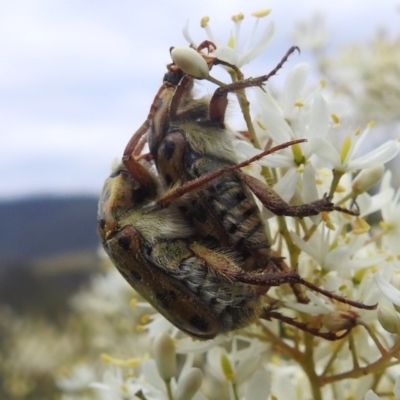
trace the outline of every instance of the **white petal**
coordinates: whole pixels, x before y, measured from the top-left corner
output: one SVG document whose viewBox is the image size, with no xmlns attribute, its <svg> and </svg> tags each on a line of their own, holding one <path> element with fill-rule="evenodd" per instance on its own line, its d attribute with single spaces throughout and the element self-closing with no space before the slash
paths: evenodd
<svg viewBox="0 0 400 400">
<path fill-rule="evenodd" d="M 363 143 L 366 139 L 368 135 L 371 130 L 371 128 L 370 126 L 366 126 L 368 127 L 363 131 L 355 138 L 356 140 L 353 138 L 352 142 L 353 142 L 352 150 L 352 154 L 356 154 L 357 152 L 361 147 Z"/>
<path fill-rule="evenodd" d="M 248 400 L 264 400 L 268 398 L 270 394 L 271 386 L 270 376 L 265 369 L 260 369 L 253 374 L 248 385 L 248 388 L 246 392 L 245 399 Z"/>
<path fill-rule="evenodd" d="M 196 42 L 191 38 L 189 31 L 189 20 L 188 20 L 185 25 L 182 31 L 184 37 L 188 42 L 191 45 L 195 48 L 197 48 Z"/>
<path fill-rule="evenodd" d="M 215 339 L 204 341 L 195 341 L 191 338 L 186 338 L 178 340 L 176 344 L 176 353 L 179 354 L 194 353 L 198 353 L 205 352 L 222 343 L 231 339 L 230 335 L 218 335 Z"/>
<path fill-rule="evenodd" d="M 303 176 L 303 194 L 302 192 L 304 202 L 307 203 L 314 201 L 318 199 L 318 191 L 317 191 L 315 171 L 311 165 L 309 164 L 308 163 L 304 169 Z"/>
<path fill-rule="evenodd" d="M 282 110 L 278 102 L 268 89 L 269 88 L 264 88 L 264 90 L 260 88 L 254 88 L 258 101 L 260 104 L 262 108 L 268 109 L 277 113 L 282 116 Z M 260 120 L 263 120 L 263 112 L 261 116 L 262 117 L 256 117 Z"/>
<path fill-rule="evenodd" d="M 341 164 L 338 152 L 334 146 L 326 139 L 322 138 L 314 138 L 313 142 L 313 146 L 315 146 L 315 154 L 320 158 L 330 163 L 332 167 L 337 167 L 341 166 Z"/>
<path fill-rule="evenodd" d="M 398 376 L 397 376 L 393 390 L 393 392 L 395 396 L 396 400 L 400 400 L 400 375 Z"/>
<path fill-rule="evenodd" d="M 317 94 L 314 99 L 314 101 L 311 109 L 310 120 L 310 125 L 308 129 L 308 133 L 307 138 L 316 137 L 326 137 L 329 124 L 329 112 L 327 104 L 324 98 L 319 94 Z"/>
<path fill-rule="evenodd" d="M 299 176 L 297 172 L 294 168 L 290 168 L 286 173 L 273 187 L 273 190 L 287 202 L 291 200 L 294 194 L 297 180 Z"/>
<path fill-rule="evenodd" d="M 364 400 L 380 400 L 380 397 L 375 394 L 372 390 L 368 390 L 365 395 L 364 398 Z"/>
<path fill-rule="evenodd" d="M 329 253 L 326 259 L 326 263 L 325 267 L 331 270 L 339 271 L 344 270 L 358 270 L 358 269 L 370 267 L 374 265 L 378 265 L 383 262 L 384 262 L 387 257 L 385 254 L 362 258 L 358 258 L 352 259 L 346 258 L 349 256 L 349 252 L 351 253 L 353 252 L 351 248 L 345 248 L 348 246 L 342 246 L 344 251 L 342 255 L 340 251 L 336 252 L 336 249 Z M 345 256 L 344 252 L 348 253 Z"/>
<path fill-rule="evenodd" d="M 267 25 L 261 37 L 255 46 L 251 49 L 243 54 L 239 59 L 240 66 L 244 65 L 248 63 L 262 53 L 268 46 L 270 41 L 274 34 L 274 25 L 272 22 Z"/>
<path fill-rule="evenodd" d="M 385 296 L 393 303 L 398 306 L 400 306 L 400 291 L 395 287 L 387 281 L 380 275 L 375 273 L 374 278 L 374 279 L 379 288 L 384 295 Z"/>
<path fill-rule="evenodd" d="M 161 378 L 158 372 L 155 360 L 154 359 L 150 359 L 148 360 L 144 360 L 141 364 L 141 368 L 144 375 L 146 379 L 153 387 L 162 391 L 166 390 L 165 389 L 165 384 L 163 380 Z"/>
<path fill-rule="evenodd" d="M 264 108 L 262 114 L 262 122 L 267 129 L 268 135 L 277 143 L 283 143 L 289 141 L 293 139 L 293 134 L 291 129 L 287 122 L 284 120 L 283 116 L 275 111 L 270 109 Z"/>
<path fill-rule="evenodd" d="M 309 70 L 309 64 L 305 63 L 299 63 L 290 71 L 285 82 L 284 93 L 284 102 L 285 106 L 284 111 L 285 116 L 290 118 L 292 115 L 295 103 L 300 99 L 300 93 L 302 90 L 306 81 Z"/>
<path fill-rule="evenodd" d="M 347 169 L 351 170 L 356 169 L 370 168 L 371 167 L 388 162 L 396 156 L 399 150 L 399 146 L 397 141 L 390 141 L 383 144 L 374 150 L 365 155 L 351 161 Z"/>
<path fill-rule="evenodd" d="M 220 59 L 234 65 L 238 66 L 239 62 L 238 58 L 238 54 L 235 50 L 231 48 L 226 46 L 224 46 L 217 48 L 217 49 L 213 54 L 216 58 Z"/>
<path fill-rule="evenodd" d="M 296 233 L 290 232 L 290 236 L 293 241 L 300 249 L 306 253 L 320 264 L 322 264 L 323 260 L 323 258 L 321 255 L 321 248 L 318 246 L 314 246 L 300 238 Z"/>
</svg>

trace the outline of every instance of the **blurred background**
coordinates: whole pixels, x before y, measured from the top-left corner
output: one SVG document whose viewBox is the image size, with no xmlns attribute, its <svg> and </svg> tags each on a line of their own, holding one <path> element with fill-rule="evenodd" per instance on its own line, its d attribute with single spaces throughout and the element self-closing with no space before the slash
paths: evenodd
<svg viewBox="0 0 400 400">
<path fill-rule="evenodd" d="M 383 93 L 381 100 L 374 103 L 368 96 L 368 90 L 377 92 L 374 79 L 387 75 L 373 61 L 375 47 L 381 39 L 394 46 L 387 54 L 400 57 L 399 42 L 399 2 L 394 0 L 326 1 L 313 0 L 293 1 L 244 1 L 177 1 L 89 1 L 5 0 L 0 3 L 0 218 L 0 301 L 2 312 L 11 313 L 16 318 L 35 317 L 62 327 L 70 312 L 70 296 L 88 283 L 90 276 L 99 269 L 98 240 L 96 229 L 96 216 L 98 196 L 113 161 L 119 158 L 129 138 L 145 119 L 154 95 L 159 87 L 169 59 L 169 47 L 187 44 L 180 31 L 188 21 L 192 38 L 199 43 L 207 37 L 199 26 L 200 17 L 211 16 L 210 24 L 217 37 L 227 41 L 232 15 L 242 11 L 249 20 L 251 12 L 265 8 L 273 9 L 269 19 L 275 22 L 276 32 L 269 49 L 248 68 L 243 68 L 246 76 L 254 76 L 268 72 L 292 44 L 302 47 L 302 54 L 292 56 L 289 64 L 308 60 L 313 66 L 312 82 L 325 77 L 332 86 L 341 78 L 350 83 L 357 81 L 356 88 L 333 88 L 341 95 L 361 102 L 353 114 L 363 123 L 374 117 L 378 132 L 370 145 L 399 135 L 400 86 L 398 81 L 386 83 L 395 94 Z M 364 58 L 350 59 L 353 47 L 359 45 L 371 52 Z M 17 393 L 14 398 L 36 398 L 28 391 Z M 279 87 L 285 74 L 281 73 L 271 84 Z M 6 326 L 0 324 L 0 335 L 9 333 Z M 6 345 L 0 343 L 0 364 Z M 397 73 L 400 74 L 400 61 L 397 57 Z M 253 22 L 242 29 L 251 31 Z M 377 110 L 384 100 L 388 105 Z"/>
</svg>

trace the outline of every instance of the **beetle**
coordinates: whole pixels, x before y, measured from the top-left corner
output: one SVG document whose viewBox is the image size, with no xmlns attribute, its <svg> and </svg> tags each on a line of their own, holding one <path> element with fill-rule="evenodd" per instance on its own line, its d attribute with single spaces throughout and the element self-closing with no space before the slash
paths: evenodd
<svg viewBox="0 0 400 400">
<path fill-rule="evenodd" d="M 275 318 L 328 340 L 336 340 L 349 333 L 352 327 L 348 327 L 341 336 L 333 332 L 324 332 L 282 315 L 266 304 L 265 294 L 271 286 L 278 286 L 284 283 L 299 283 L 327 296 L 356 307 L 370 309 L 375 307 L 348 300 L 319 288 L 301 278 L 296 271 L 266 270 L 259 273 L 245 271 L 241 266 L 239 254 L 232 249 L 228 250 L 221 247 L 210 246 L 197 232 L 174 202 L 163 208 L 157 201 L 166 192 L 162 180 L 153 173 L 151 163 L 143 159 L 131 158 L 128 162 L 120 163 L 105 182 L 100 198 L 98 210 L 98 228 L 103 247 L 117 268 L 130 285 L 174 325 L 192 337 L 203 340 L 247 326 L 259 318 L 268 319 Z M 246 165 L 267 154 L 293 144 L 288 142 L 240 164 L 215 170 L 201 178 L 195 183 L 199 185 L 207 184 Z M 175 189 L 187 194 L 197 190 L 190 182 Z"/>
</svg>

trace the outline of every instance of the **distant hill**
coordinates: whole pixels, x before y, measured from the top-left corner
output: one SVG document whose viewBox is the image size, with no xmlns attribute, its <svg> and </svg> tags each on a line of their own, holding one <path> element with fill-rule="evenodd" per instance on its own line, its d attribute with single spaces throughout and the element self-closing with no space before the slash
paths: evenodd
<svg viewBox="0 0 400 400">
<path fill-rule="evenodd" d="M 97 197 L 43 197 L 14 201 L 0 202 L 0 267 L 18 264 L 41 257 L 53 256 L 62 253 L 91 250 L 95 250 L 100 246 L 96 228 Z"/>
<path fill-rule="evenodd" d="M 0 202 L 0 301 L 23 313 L 52 316 L 52 318 L 61 319 L 68 311 L 68 298 L 86 283 L 91 275 L 98 268 L 98 259 L 97 252 L 100 244 L 96 228 L 97 198 L 93 197 L 44 197 L 5 202 Z"/>
</svg>

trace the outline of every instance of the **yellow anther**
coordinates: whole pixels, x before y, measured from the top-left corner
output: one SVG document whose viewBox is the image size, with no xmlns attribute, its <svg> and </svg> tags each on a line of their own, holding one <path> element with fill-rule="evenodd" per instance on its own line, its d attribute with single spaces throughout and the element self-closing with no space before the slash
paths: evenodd
<svg viewBox="0 0 400 400">
<path fill-rule="evenodd" d="M 338 185 L 337 186 L 335 189 L 335 192 L 340 193 L 342 193 L 346 191 L 346 188 L 344 186 Z"/>
<path fill-rule="evenodd" d="M 299 166 L 305 162 L 305 158 L 303 154 L 302 153 L 301 146 L 298 144 L 293 144 L 295 145 L 291 146 L 292 154 L 293 154 L 295 163 Z"/>
<path fill-rule="evenodd" d="M 342 147 L 340 151 L 340 160 L 343 164 L 351 148 L 352 140 L 350 136 L 347 136 L 343 142 Z"/>
<path fill-rule="evenodd" d="M 210 18 L 207 16 L 203 16 L 205 17 L 201 18 L 200 23 L 201 27 L 204 28 L 208 25 Z"/>
<path fill-rule="evenodd" d="M 323 169 L 319 171 L 320 175 L 322 175 L 322 176 L 330 178 L 331 177 L 331 173 L 330 171 L 326 169 Z"/>
<path fill-rule="evenodd" d="M 137 302 L 138 304 L 138 299 L 134 298 L 132 298 L 129 303 L 130 306 L 132 307 L 136 306 Z"/>
<path fill-rule="evenodd" d="M 304 107 L 304 103 L 300 101 L 298 101 L 294 103 L 295 107 Z"/>
<path fill-rule="evenodd" d="M 145 331 L 145 326 L 141 325 L 137 325 L 136 327 L 136 331 L 138 332 L 142 332 Z"/>
<path fill-rule="evenodd" d="M 355 272 L 354 277 L 352 279 L 353 283 L 357 285 L 358 284 L 360 284 L 367 270 L 367 268 L 361 268 Z"/>
<path fill-rule="evenodd" d="M 351 232 L 356 235 L 360 235 L 366 233 L 370 230 L 370 225 L 362 218 L 356 218 L 356 219 L 353 225 L 353 228 Z"/>
<path fill-rule="evenodd" d="M 354 133 L 355 136 L 358 136 L 361 132 L 361 127 L 357 127 Z"/>
<path fill-rule="evenodd" d="M 261 123 L 261 122 L 257 120 L 256 122 L 259 127 L 264 130 L 267 130 L 267 127 Z M 400 141 L 400 136 L 399 139 Z"/>
<path fill-rule="evenodd" d="M 151 317 L 150 314 L 146 314 L 142 316 L 141 319 L 142 324 L 144 324 L 148 323 Z"/>
<path fill-rule="evenodd" d="M 340 119 L 338 115 L 336 114 L 331 114 L 331 117 L 334 123 L 334 124 L 338 124 L 340 123 Z"/>
<path fill-rule="evenodd" d="M 138 358 L 133 358 L 124 360 L 115 358 L 105 353 L 101 353 L 101 359 L 104 363 L 111 364 L 119 366 L 128 367 L 135 367 L 139 365 L 142 359 Z"/>
<path fill-rule="evenodd" d="M 332 222 L 330 218 L 328 213 L 326 212 L 322 212 L 321 215 L 322 220 L 324 221 L 327 228 L 331 230 L 335 230 L 336 228 Z"/>
<path fill-rule="evenodd" d="M 379 225 L 382 229 L 387 230 L 390 228 L 390 224 L 389 224 L 385 221 L 381 221 L 380 220 Z"/>
<path fill-rule="evenodd" d="M 235 377 L 234 376 L 234 372 L 231 365 L 230 361 L 226 356 L 224 353 L 221 357 L 221 363 L 222 369 L 226 379 L 229 381 L 234 381 Z"/>
<path fill-rule="evenodd" d="M 375 122 L 374 121 L 370 121 L 367 125 L 368 128 L 373 128 L 375 126 Z"/>
<path fill-rule="evenodd" d="M 322 88 L 325 88 L 326 86 L 326 81 L 323 79 L 321 79 L 319 83 Z"/>
<path fill-rule="evenodd" d="M 270 9 L 262 9 L 264 10 L 259 10 L 252 13 L 251 15 L 257 18 L 262 18 L 270 14 L 272 10 Z"/>
<path fill-rule="evenodd" d="M 237 14 L 232 16 L 232 21 L 237 22 L 238 22 L 244 19 L 244 14 L 242 13 Z"/>
</svg>

